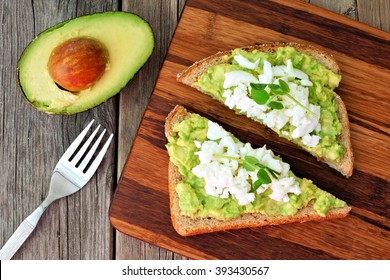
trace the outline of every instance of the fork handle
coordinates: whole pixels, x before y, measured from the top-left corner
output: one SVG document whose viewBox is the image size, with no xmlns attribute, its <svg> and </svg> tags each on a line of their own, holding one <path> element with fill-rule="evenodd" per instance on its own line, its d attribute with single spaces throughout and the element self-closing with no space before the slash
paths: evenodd
<svg viewBox="0 0 390 280">
<path fill-rule="evenodd" d="M 33 231 L 46 208 L 45 209 L 41 204 L 37 209 L 28 216 L 19 226 L 6 243 L 0 251 L 0 260 L 10 260 L 16 252 L 30 235 Z"/>
</svg>

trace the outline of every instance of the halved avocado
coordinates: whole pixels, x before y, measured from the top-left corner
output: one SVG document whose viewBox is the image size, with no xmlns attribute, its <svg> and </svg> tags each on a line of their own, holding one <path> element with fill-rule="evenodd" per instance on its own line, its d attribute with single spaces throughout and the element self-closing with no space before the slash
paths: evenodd
<svg viewBox="0 0 390 280">
<path fill-rule="evenodd" d="M 127 12 L 104 12 L 75 18 L 59 24 L 44 31 L 27 46 L 20 58 L 17 68 L 17 81 L 26 100 L 34 107 L 47 113 L 56 114 L 72 114 L 84 111 L 99 105 L 119 92 L 145 63 L 152 53 L 154 46 L 153 32 L 148 23 L 138 16 Z M 107 66 L 102 76 L 91 87 L 75 92 L 68 91 L 57 84 L 49 73 L 48 62 L 53 50 L 62 43 L 75 38 L 89 38 L 100 42 L 106 49 L 108 56 Z"/>
</svg>

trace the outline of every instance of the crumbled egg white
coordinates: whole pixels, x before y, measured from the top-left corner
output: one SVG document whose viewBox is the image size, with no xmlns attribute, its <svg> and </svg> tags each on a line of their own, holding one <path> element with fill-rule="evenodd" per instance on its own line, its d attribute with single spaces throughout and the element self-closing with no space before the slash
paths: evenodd
<svg viewBox="0 0 390 280">
<path fill-rule="evenodd" d="M 236 86 L 240 84 L 249 85 L 249 83 L 256 83 L 257 79 L 251 74 L 245 71 L 239 70 L 235 71 L 233 71 L 225 73 L 225 79 L 223 87 L 228 88 Z"/>
<path fill-rule="evenodd" d="M 274 200 L 287 202 L 289 199 L 288 193 L 300 194 L 299 184 L 294 177 L 290 177 L 288 173 L 290 168 L 288 164 L 275 158 L 273 152 L 263 147 L 255 149 L 248 143 L 235 142 L 231 135 L 219 125 L 209 120 L 208 125 L 207 140 L 202 142 L 198 141 L 194 142 L 199 151 L 195 153 L 199 158 L 200 163 L 192 169 L 194 175 L 205 180 L 205 190 L 207 194 L 223 198 L 231 197 L 238 200 L 239 205 L 245 205 L 250 203 L 255 200 L 255 195 L 251 190 L 251 182 L 257 181 L 257 171 L 249 172 L 239 164 L 238 159 L 244 159 L 247 155 L 256 157 L 264 165 L 280 173 L 277 179 L 271 177 L 272 183 L 262 185 L 255 191 L 260 194 L 269 188 L 273 190 L 269 197 Z"/>
<path fill-rule="evenodd" d="M 256 68 L 259 65 L 260 59 L 258 59 L 254 62 L 249 61 L 249 60 L 241 55 L 238 55 L 234 56 L 234 58 L 237 62 L 240 65 L 245 68 L 252 69 L 252 70 Z"/>
<path fill-rule="evenodd" d="M 293 67 L 290 58 L 285 65 L 272 66 L 266 59 L 263 64 L 263 73 L 256 77 L 247 71 L 242 70 L 226 72 L 223 86 L 225 90 L 223 94 L 225 105 L 232 109 L 236 109 L 244 113 L 251 118 L 260 120 L 267 126 L 278 131 L 280 130 L 288 123 L 295 127 L 291 134 L 292 139 L 301 138 L 303 144 L 310 147 L 314 147 L 318 145 L 320 137 L 316 135 L 312 135 L 313 130 L 319 132 L 320 107 L 309 103 L 308 97 L 309 93 L 308 87 L 313 85 L 307 74 L 300 70 Z M 268 105 L 260 105 L 248 96 L 251 89 L 250 83 L 274 84 L 278 84 L 280 78 L 287 83 L 290 89 L 290 94 L 304 106 L 315 114 L 311 114 L 299 106 L 287 96 L 280 97 L 285 108 L 278 110 L 269 110 Z M 238 64 L 247 69 L 253 69 L 258 66 L 259 60 L 251 62 L 240 54 L 233 57 Z M 298 80 L 299 84 L 288 81 L 290 77 Z"/>
</svg>

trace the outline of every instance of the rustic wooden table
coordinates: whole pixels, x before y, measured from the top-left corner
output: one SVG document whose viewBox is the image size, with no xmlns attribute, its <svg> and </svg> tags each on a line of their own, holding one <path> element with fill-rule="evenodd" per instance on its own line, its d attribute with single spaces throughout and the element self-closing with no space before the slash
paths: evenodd
<svg viewBox="0 0 390 280">
<path fill-rule="evenodd" d="M 93 118 L 115 134 L 115 140 L 97 174 L 83 190 L 52 205 L 43 216 L 35 231 L 15 255 L 13 259 L 182 259 L 181 256 L 129 237 L 114 230 L 109 223 L 108 215 L 111 199 L 151 92 L 186 0 L 111 0 L 77 1 L 45 0 L 25 1 L 2 0 L 0 4 L 0 41 L 1 47 L 0 66 L 1 70 L 0 81 L 1 92 L 0 113 L 0 245 L 4 244 L 23 219 L 38 206 L 46 195 L 52 169 L 64 151 L 89 120 Z M 78 16 L 108 10 L 121 10 L 135 13 L 141 16 L 150 23 L 154 31 L 156 44 L 153 55 L 130 83 L 115 97 L 103 104 L 86 112 L 70 116 L 48 115 L 37 111 L 24 102 L 15 82 L 15 71 L 18 58 L 25 47 L 37 34 L 49 27 L 62 21 Z M 390 4 L 388 0 L 342 0 L 338 1 L 316 0 L 306 1 L 352 18 L 390 33 Z"/>
</svg>

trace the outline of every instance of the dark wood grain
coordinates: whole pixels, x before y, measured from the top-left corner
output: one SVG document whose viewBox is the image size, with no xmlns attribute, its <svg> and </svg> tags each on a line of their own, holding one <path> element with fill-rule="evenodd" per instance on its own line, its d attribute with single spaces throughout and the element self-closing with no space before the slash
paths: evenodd
<svg viewBox="0 0 390 280">
<path fill-rule="evenodd" d="M 263 1 L 260 6 L 257 0 L 252 0 L 246 1 L 237 5 L 236 0 L 225 0 L 224 9 L 220 10 L 220 4 L 216 1 L 200 1 L 196 3 L 190 2 L 188 5 L 200 9 L 238 21 L 242 21 L 276 31 L 281 34 L 288 35 L 296 39 L 309 40 L 313 43 L 319 44 L 330 49 L 335 49 L 346 54 L 350 57 L 354 57 L 366 62 L 371 63 L 387 68 L 390 60 L 390 54 L 386 51 L 388 48 L 388 38 L 379 36 L 371 31 L 366 31 L 366 29 L 354 27 L 349 25 L 342 25 L 339 21 L 326 17 L 319 17 L 310 10 L 300 9 L 285 4 L 283 5 L 273 1 Z M 360 48 L 345 48 L 346 38 Z M 379 58 L 372 50 L 374 46 L 381 55 Z M 253 35 L 252 43 L 257 43 L 258 37 Z M 305 7 L 303 3 L 298 8 Z M 255 17 L 253 11 L 257 12 Z"/>
<path fill-rule="evenodd" d="M 192 258 L 327 259 L 388 259 L 390 255 L 390 217 L 387 210 L 390 206 L 389 184 L 390 168 L 387 158 L 390 140 L 389 128 L 390 118 L 387 81 L 390 81 L 389 60 L 378 55 L 379 50 L 385 50 L 390 38 L 389 34 L 369 27 L 302 2 L 269 1 L 263 6 L 254 1 L 231 1 L 223 2 L 194 0 L 188 2 L 174 36 L 155 88 L 143 118 L 117 188 L 110 211 L 111 223 L 119 230 L 127 234 Z M 321 187 L 346 200 L 354 208 L 346 219 L 224 232 L 185 238 L 181 237 L 174 232 L 170 221 L 167 186 L 167 169 L 168 157 L 164 147 L 166 140 L 163 133 L 164 118 L 177 103 L 219 122 L 243 141 L 251 141 L 256 147 L 266 144 L 290 163 L 298 175 L 309 177 Z M 355 174 L 348 180 L 335 171 L 317 161 L 293 145 L 275 136 L 275 134 L 242 116 L 237 116 L 222 105 L 197 91 L 176 82 L 176 74 L 182 71 L 193 62 L 221 50 L 258 43 L 266 41 L 292 41 L 318 45 L 330 51 L 339 63 L 343 73 L 343 80 L 338 90 L 345 102 L 350 115 L 352 139 L 355 155 Z M 348 42 L 351 36 L 363 46 L 358 48 Z M 254 245 L 262 250 L 251 250 Z M 345 30 L 352 34 L 346 37 Z M 277 24 L 279 19 L 283 19 L 283 23 Z"/>
</svg>

